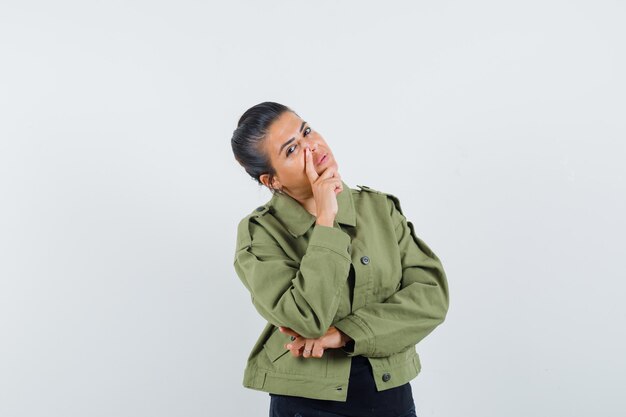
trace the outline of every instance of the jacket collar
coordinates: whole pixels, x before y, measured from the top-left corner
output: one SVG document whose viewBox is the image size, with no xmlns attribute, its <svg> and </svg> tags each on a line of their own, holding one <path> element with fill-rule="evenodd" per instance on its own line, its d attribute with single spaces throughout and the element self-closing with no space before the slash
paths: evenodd
<svg viewBox="0 0 626 417">
<path fill-rule="evenodd" d="M 295 237 L 301 236 L 315 223 L 316 217 L 311 214 L 296 200 L 287 194 L 283 194 L 275 193 L 269 203 L 272 207 L 272 212 L 287 228 L 291 234 Z M 342 192 L 337 195 L 338 211 L 335 222 L 351 226 L 356 226 L 356 217 L 353 198 L 351 190 L 346 183 L 342 181 L 343 188 Z"/>
</svg>

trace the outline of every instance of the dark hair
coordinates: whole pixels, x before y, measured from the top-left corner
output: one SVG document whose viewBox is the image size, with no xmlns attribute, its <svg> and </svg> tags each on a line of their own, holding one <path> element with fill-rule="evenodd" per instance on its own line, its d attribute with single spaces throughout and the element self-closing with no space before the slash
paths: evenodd
<svg viewBox="0 0 626 417">
<path fill-rule="evenodd" d="M 281 115 L 287 111 L 295 112 L 286 106 L 275 102 L 263 102 L 252 107 L 245 111 L 239 120 L 236 128 L 233 133 L 231 144 L 235 159 L 243 166 L 247 173 L 261 185 L 260 176 L 267 173 L 270 177 L 270 185 L 275 174 L 268 155 L 261 147 L 263 143 L 270 125 Z M 275 191 L 270 186 L 271 192 Z"/>
</svg>

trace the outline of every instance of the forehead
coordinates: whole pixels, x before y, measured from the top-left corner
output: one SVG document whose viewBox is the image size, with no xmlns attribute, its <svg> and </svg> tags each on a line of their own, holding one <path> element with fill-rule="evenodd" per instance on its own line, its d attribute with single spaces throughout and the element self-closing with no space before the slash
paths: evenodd
<svg viewBox="0 0 626 417">
<path fill-rule="evenodd" d="M 279 147 L 287 140 L 298 135 L 300 131 L 300 128 L 302 123 L 302 119 L 291 111 L 286 111 L 269 126 L 267 137 L 268 145 L 272 147 Z"/>
</svg>

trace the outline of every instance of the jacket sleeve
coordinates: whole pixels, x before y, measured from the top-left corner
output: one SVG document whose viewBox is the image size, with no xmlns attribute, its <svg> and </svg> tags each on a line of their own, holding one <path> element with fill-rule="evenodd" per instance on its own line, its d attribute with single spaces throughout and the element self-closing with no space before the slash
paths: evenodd
<svg viewBox="0 0 626 417">
<path fill-rule="evenodd" d="M 415 235 L 412 224 L 401 214 L 398 200 L 391 196 L 396 204 L 390 208 L 401 257 L 402 269 L 401 285 L 397 292 L 383 302 L 369 304 L 357 310 L 334 324 L 334 326 L 355 340 L 344 349 L 350 356 L 359 355 L 371 357 L 384 357 L 401 351 L 417 343 L 433 331 L 437 326 L 443 322 L 447 313 L 449 302 L 448 288 L 446 275 L 439 259 L 424 242 Z"/>
<path fill-rule="evenodd" d="M 351 260 L 348 250 L 350 239 L 349 235 L 337 227 L 315 225 L 305 254 L 299 262 L 290 258 L 277 242 L 260 226 L 252 222 L 242 221 L 239 227 L 237 247 L 234 264 L 235 269 L 239 277 L 251 294 L 253 304 L 259 313 L 269 322 L 277 326 L 287 326 L 308 339 L 322 337 L 329 328 L 338 308 L 342 290 L 349 274 Z"/>
</svg>

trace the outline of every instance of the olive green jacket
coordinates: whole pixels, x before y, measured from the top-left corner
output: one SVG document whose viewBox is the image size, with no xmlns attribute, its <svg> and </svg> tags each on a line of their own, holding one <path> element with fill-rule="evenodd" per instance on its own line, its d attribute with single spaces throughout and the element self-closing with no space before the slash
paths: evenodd
<svg viewBox="0 0 626 417">
<path fill-rule="evenodd" d="M 315 225 L 316 218 L 304 209 L 297 201 L 286 194 L 274 194 L 269 202 L 259 208 L 239 222 L 234 265 L 237 274 L 250 293 L 253 305 L 268 322 L 249 356 L 242 383 L 245 387 L 279 394 L 340 401 L 346 400 L 352 355 L 367 356 L 372 367 L 376 386 L 379 391 L 402 385 L 416 377 L 422 367 L 414 346 L 443 322 L 447 312 L 449 296 L 446 275 L 438 258 L 423 241 L 416 236 L 412 225 L 403 215 L 397 197 L 362 186 L 357 190 L 344 185 L 343 191 L 337 195 L 338 211 L 333 227 Z M 291 339 L 277 330 L 277 326 L 287 326 L 306 338 L 320 338 L 332 324 L 354 340 L 351 349 L 327 349 L 321 358 L 293 357 L 284 346 Z"/>
</svg>

